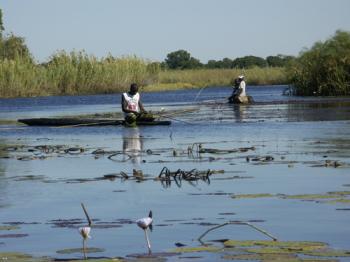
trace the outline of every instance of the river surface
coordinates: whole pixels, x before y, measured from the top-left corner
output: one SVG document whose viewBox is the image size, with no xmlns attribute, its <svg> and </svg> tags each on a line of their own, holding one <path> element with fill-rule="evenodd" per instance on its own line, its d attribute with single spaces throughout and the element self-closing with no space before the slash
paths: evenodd
<svg viewBox="0 0 350 262">
<path fill-rule="evenodd" d="M 226 104 L 226 97 L 230 95 L 230 88 L 211 88 L 142 94 L 144 107 L 154 111 L 176 112 L 163 118 L 172 121 L 171 126 L 149 126 L 126 128 L 121 126 L 60 128 L 23 126 L 10 123 L 0 125 L 0 226 L 16 226 L 13 230 L 0 230 L 0 252 L 10 251 L 57 258 L 82 258 L 82 252 L 62 254 L 61 250 L 80 248 L 82 240 L 77 228 L 87 223 L 80 203 L 84 203 L 93 222 L 91 237 L 86 246 L 99 248 L 101 252 L 87 254 L 91 257 L 125 257 L 131 254 L 142 254 L 147 252 L 144 234 L 134 223 L 136 219 L 147 216 L 150 209 L 153 213 L 154 227 L 150 236 L 153 253 L 174 251 L 176 242 L 191 247 L 201 246 L 197 238 L 211 227 L 230 221 L 244 221 L 252 223 L 282 241 L 322 241 L 335 250 L 350 249 L 350 103 L 348 99 L 295 97 L 282 95 L 285 86 L 249 86 L 247 90 L 257 104 L 242 106 Z M 108 95 L 7 99 L 0 99 L 0 120 L 12 121 L 21 118 L 69 116 L 98 113 L 120 112 L 120 94 Z M 229 225 L 208 233 L 204 241 L 219 239 L 256 240 L 270 239 L 265 235 L 244 225 Z M 209 178 L 164 182 L 156 180 L 164 166 L 173 171 L 182 170 L 213 171 Z M 167 261 L 219 261 L 224 258 L 222 253 L 201 252 L 167 257 Z M 137 179 L 133 174 L 133 169 L 142 171 L 144 179 Z M 330 197 L 328 192 L 338 192 L 342 197 Z M 124 172 L 131 178 L 119 179 L 120 172 Z M 103 177 L 111 174 L 118 177 L 108 180 Z M 338 261 L 350 261 L 347 257 L 339 257 Z M 308 195 L 302 198 L 292 197 L 297 195 Z"/>
</svg>

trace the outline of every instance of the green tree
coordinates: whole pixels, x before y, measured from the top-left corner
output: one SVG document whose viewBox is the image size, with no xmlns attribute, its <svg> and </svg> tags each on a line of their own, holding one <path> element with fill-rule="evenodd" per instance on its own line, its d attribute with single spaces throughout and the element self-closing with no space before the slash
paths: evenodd
<svg viewBox="0 0 350 262">
<path fill-rule="evenodd" d="M 279 54 L 276 56 L 268 56 L 266 59 L 266 63 L 267 61 L 268 66 L 275 67 L 283 67 L 287 65 L 290 61 L 294 59 L 294 57 L 292 56 L 288 56 Z"/>
<path fill-rule="evenodd" d="M 165 60 L 166 66 L 170 69 L 189 69 L 198 68 L 202 66 L 202 65 L 198 59 L 191 57 L 191 54 L 185 50 L 177 50 L 179 51 L 172 52 L 168 54 L 166 59 Z"/>
<path fill-rule="evenodd" d="M 287 71 L 290 81 L 293 85 L 297 95 L 320 95 L 324 96 L 335 95 L 350 95 L 350 33 L 345 31 L 336 31 L 335 35 L 324 42 L 316 42 L 311 49 L 303 51 L 291 64 L 288 68 Z"/>
<path fill-rule="evenodd" d="M 234 68 L 250 68 L 255 66 L 262 67 L 266 67 L 267 65 L 267 63 L 265 59 L 260 57 L 254 56 L 243 56 L 245 57 L 237 58 L 235 59 L 232 64 Z"/>
<path fill-rule="evenodd" d="M 0 38 L 2 38 L 2 34 L 5 29 L 3 25 L 3 22 L 2 17 L 3 17 L 2 13 L 2 9 L 0 9 Z"/>
<path fill-rule="evenodd" d="M 27 59 L 31 61 L 32 61 L 32 57 L 28 48 L 25 43 L 25 42 L 24 38 L 16 36 L 12 34 L 10 35 L 5 37 L 1 39 L 0 52 L 0 59 L 8 59 L 12 60 L 18 58 Z"/>
</svg>

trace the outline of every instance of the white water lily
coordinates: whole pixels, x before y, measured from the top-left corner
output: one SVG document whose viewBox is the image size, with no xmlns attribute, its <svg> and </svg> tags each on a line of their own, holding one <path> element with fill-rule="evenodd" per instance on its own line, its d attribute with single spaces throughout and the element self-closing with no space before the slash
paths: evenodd
<svg viewBox="0 0 350 262">
<path fill-rule="evenodd" d="M 150 228 L 152 231 L 152 221 L 153 223 L 152 215 L 152 211 L 150 211 L 148 217 L 146 217 L 136 220 L 136 224 L 145 231 L 145 236 L 149 252 L 150 254 L 151 252 L 151 246 L 149 238 L 147 233 L 147 229 Z"/>
<path fill-rule="evenodd" d="M 83 238 L 85 240 L 92 237 L 90 235 L 91 227 L 87 227 L 87 226 L 85 227 L 81 227 L 78 229 L 80 234 Z"/>
<path fill-rule="evenodd" d="M 151 217 L 146 217 L 144 218 L 143 218 L 136 220 L 137 225 L 141 228 L 145 230 L 152 224 L 153 220 Z"/>
</svg>

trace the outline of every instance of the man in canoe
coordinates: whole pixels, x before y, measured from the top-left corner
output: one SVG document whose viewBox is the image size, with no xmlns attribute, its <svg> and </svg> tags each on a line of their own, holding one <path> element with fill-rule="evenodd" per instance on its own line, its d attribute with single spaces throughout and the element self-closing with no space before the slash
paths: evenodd
<svg viewBox="0 0 350 262">
<path fill-rule="evenodd" d="M 136 125 L 136 121 L 138 120 L 143 121 L 153 121 L 154 117 L 145 110 L 142 104 L 138 90 L 138 86 L 135 82 L 130 85 L 130 90 L 126 94 L 126 92 L 122 94 L 122 98 L 121 102 L 122 110 L 124 113 L 125 120 L 126 124 L 130 125 L 131 126 Z"/>
<path fill-rule="evenodd" d="M 242 75 L 239 76 L 239 77 L 234 80 L 234 89 L 232 94 L 229 98 L 229 102 L 232 103 L 250 103 L 252 102 L 252 98 L 251 97 L 246 95 L 246 84 L 244 80 L 246 78 Z"/>
</svg>

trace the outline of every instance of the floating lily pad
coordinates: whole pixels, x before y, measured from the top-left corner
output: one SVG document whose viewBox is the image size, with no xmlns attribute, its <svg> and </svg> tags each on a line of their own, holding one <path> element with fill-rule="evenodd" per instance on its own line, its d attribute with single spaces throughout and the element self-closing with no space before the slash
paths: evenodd
<svg viewBox="0 0 350 262">
<path fill-rule="evenodd" d="M 284 248 L 292 250 L 314 250 L 321 249 L 327 247 L 327 244 L 322 242 L 292 241 L 283 241 L 261 240 L 257 241 L 253 240 L 240 241 L 236 240 L 229 240 L 224 242 L 225 247 L 251 247 L 258 246 L 267 247 L 272 248 L 270 247 L 276 248 L 276 247 L 280 248 Z"/>
<path fill-rule="evenodd" d="M 90 257 L 87 259 L 56 259 L 53 261 L 61 261 L 74 262 L 87 262 L 85 261 L 92 262 L 120 262 L 125 261 L 125 260 L 117 258 L 90 258 Z M 139 261 L 137 260 L 135 260 L 135 262 Z"/>
<path fill-rule="evenodd" d="M 83 253 L 83 248 L 70 248 L 72 249 L 67 249 L 57 250 L 56 253 L 61 254 L 70 254 L 79 253 Z M 90 247 L 86 247 L 88 248 L 85 248 L 85 252 L 88 253 L 93 253 L 104 252 L 105 250 L 101 248 Z"/>
<path fill-rule="evenodd" d="M 300 252 L 306 255 L 320 257 L 350 257 L 350 250 L 342 250 L 326 249 L 323 249 L 319 250 L 313 250 L 305 252 Z"/>
<path fill-rule="evenodd" d="M 0 226 L 0 231 L 3 230 L 3 231 L 10 230 L 16 230 L 21 228 L 18 226 Z"/>
<path fill-rule="evenodd" d="M 328 192 L 329 195 L 345 196 L 350 196 L 350 191 L 336 191 L 332 192 Z"/>
<path fill-rule="evenodd" d="M 27 254 L 14 252 L 0 252 L 0 261 L 7 261 L 26 262 L 47 262 L 52 261 L 48 258 L 36 258 L 31 256 Z"/>
<path fill-rule="evenodd" d="M 337 203 L 344 204 L 350 204 L 350 199 L 336 199 L 334 200 L 328 201 L 325 203 L 334 204 L 339 204 Z"/>
<path fill-rule="evenodd" d="M 338 260 L 330 259 L 303 259 L 299 258 L 294 254 L 238 254 L 236 255 L 226 255 L 222 257 L 225 260 L 247 260 L 251 261 L 274 262 L 338 262 Z"/>
<path fill-rule="evenodd" d="M 19 238 L 26 237 L 29 235 L 27 234 L 2 234 L 1 233 L 0 238 Z"/>
<path fill-rule="evenodd" d="M 283 198 L 288 199 L 292 199 L 309 200 L 327 199 L 339 198 L 339 196 L 335 194 L 330 195 L 330 194 L 303 194 L 299 195 L 283 195 Z"/>
<path fill-rule="evenodd" d="M 300 261 L 297 257 L 296 255 L 292 254 L 236 254 L 232 255 L 224 255 L 222 258 L 225 260 L 246 260 L 253 261 L 251 260 L 264 261 L 270 261 L 289 262 Z"/>
<path fill-rule="evenodd" d="M 125 257 L 133 258 L 132 262 L 133 261 L 136 262 L 140 261 L 145 262 L 145 261 L 150 262 L 163 262 L 167 261 L 166 257 L 176 256 L 180 254 L 179 253 L 171 252 L 157 252 L 155 253 L 147 254 L 149 253 L 136 254 L 130 254 Z"/>
<path fill-rule="evenodd" d="M 268 198 L 275 197 L 275 195 L 267 193 L 262 193 L 258 194 L 247 194 L 233 195 L 230 197 L 238 199 L 249 198 L 247 199 L 252 198 Z"/>
<path fill-rule="evenodd" d="M 247 253 L 248 252 L 259 254 L 293 254 L 296 252 L 287 248 L 269 247 L 264 247 L 262 248 L 257 248 L 247 249 Z"/>
<path fill-rule="evenodd" d="M 172 250 L 173 252 L 184 253 L 202 252 L 218 252 L 222 250 L 223 249 L 218 247 L 212 246 L 201 246 L 199 247 L 180 247 Z"/>
</svg>

